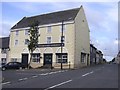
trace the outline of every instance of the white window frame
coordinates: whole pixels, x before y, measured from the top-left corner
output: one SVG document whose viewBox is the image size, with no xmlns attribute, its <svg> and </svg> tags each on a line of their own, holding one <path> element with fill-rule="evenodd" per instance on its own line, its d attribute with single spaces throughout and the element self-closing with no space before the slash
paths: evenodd
<svg viewBox="0 0 120 90">
<path fill-rule="evenodd" d="M 32 62 L 40 63 L 40 54 L 38 53 L 33 53 L 32 58 Z M 36 57 L 33 57 L 34 56 Z"/>
<path fill-rule="evenodd" d="M 28 39 L 25 39 L 25 40 L 24 44 L 27 45 L 28 45 Z"/>
<path fill-rule="evenodd" d="M 7 49 L 2 48 L 1 51 L 2 54 L 6 54 L 7 53 Z"/>
<path fill-rule="evenodd" d="M 47 26 L 47 33 L 51 33 L 52 31 L 52 27 L 51 26 Z"/>
<path fill-rule="evenodd" d="M 49 44 L 51 43 L 52 43 L 52 37 L 50 36 L 47 36 L 46 39 L 46 43 Z M 48 38 L 50 37 L 51 39 L 50 43 L 49 43 Z"/>
<path fill-rule="evenodd" d="M 25 35 L 29 35 L 28 34 L 29 29 L 25 29 Z"/>
<path fill-rule="evenodd" d="M 15 46 L 18 45 L 18 40 L 15 40 Z"/>
<path fill-rule="evenodd" d="M 7 61 L 7 59 L 5 58 L 1 58 L 1 63 L 6 63 Z"/>
<path fill-rule="evenodd" d="M 65 59 L 67 60 L 67 62 L 62 62 L 64 63 L 68 63 L 68 55 L 69 54 L 64 55 L 64 54 L 63 52 L 62 59 L 62 60 Z M 56 63 L 62 63 L 58 61 L 60 60 L 61 62 L 61 55 L 60 53 L 60 59 L 57 54 L 56 56 Z M 67 58 L 64 58 L 64 56 L 66 56 Z"/>
</svg>

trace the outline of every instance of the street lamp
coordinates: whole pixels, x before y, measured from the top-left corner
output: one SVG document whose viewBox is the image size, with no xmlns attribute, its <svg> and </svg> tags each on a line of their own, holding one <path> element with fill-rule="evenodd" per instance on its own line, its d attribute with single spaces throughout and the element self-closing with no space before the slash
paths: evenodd
<svg viewBox="0 0 120 90">
<path fill-rule="evenodd" d="M 64 42 L 63 44 L 65 37 L 63 35 L 63 28 L 65 19 L 64 21 L 63 19 L 62 21 L 62 25 L 61 38 L 61 71 L 63 68 L 62 64 L 63 62 L 62 55 L 63 57 L 62 53 L 63 55 L 63 50 Z M 69 18 L 65 20 L 72 20 L 71 19 L 73 18 L 71 17 Z"/>
<path fill-rule="evenodd" d="M 62 56 L 63 52 L 62 54 L 63 50 L 63 44 L 64 40 L 63 31 L 63 22 L 65 21 L 62 21 L 62 25 L 61 38 L 61 71 L 63 69 L 62 64 L 63 62 L 62 57 L 63 55 Z"/>
</svg>

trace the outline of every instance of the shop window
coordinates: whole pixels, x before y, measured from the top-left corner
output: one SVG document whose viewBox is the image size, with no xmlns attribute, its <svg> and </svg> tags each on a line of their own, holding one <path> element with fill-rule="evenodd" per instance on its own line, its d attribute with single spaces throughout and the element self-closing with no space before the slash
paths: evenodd
<svg viewBox="0 0 120 90">
<path fill-rule="evenodd" d="M 61 53 L 57 53 L 56 54 L 56 61 L 57 63 L 61 63 L 61 60 L 62 62 L 63 63 L 68 63 L 68 54 L 66 53 L 62 53 L 62 54 L 61 56 L 61 54 Z M 61 58 L 61 57 L 62 56 L 62 61 Z"/>
<path fill-rule="evenodd" d="M 40 54 L 38 53 L 34 53 L 36 54 L 32 54 L 32 62 L 40 62 Z"/>
</svg>

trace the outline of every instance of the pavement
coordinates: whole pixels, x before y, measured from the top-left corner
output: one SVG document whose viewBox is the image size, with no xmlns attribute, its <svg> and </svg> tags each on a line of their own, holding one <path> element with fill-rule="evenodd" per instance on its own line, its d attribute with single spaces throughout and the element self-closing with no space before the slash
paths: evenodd
<svg viewBox="0 0 120 90">
<path fill-rule="evenodd" d="M 101 65 L 97 65 L 95 66 L 78 69 L 71 70 L 67 69 L 63 70 L 57 69 L 40 69 L 22 70 L 11 70 L 3 71 L 3 75 L 4 79 L 2 83 L 2 87 L 5 88 L 41 88 L 43 90 L 47 90 L 57 88 L 118 88 L 118 65 L 116 64 L 105 64 Z"/>
</svg>

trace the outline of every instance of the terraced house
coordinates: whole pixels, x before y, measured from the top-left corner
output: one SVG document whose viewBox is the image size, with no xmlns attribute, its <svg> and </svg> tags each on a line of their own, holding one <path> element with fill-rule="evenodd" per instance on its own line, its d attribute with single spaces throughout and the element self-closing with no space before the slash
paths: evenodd
<svg viewBox="0 0 120 90">
<path fill-rule="evenodd" d="M 40 67 L 44 66 L 49 65 L 55 68 L 60 68 L 61 64 L 61 60 L 63 64 L 63 68 L 68 68 L 70 64 L 71 69 L 72 68 L 77 68 L 89 65 L 90 63 L 90 45 L 89 41 L 90 41 L 88 24 L 86 19 L 84 11 L 82 6 L 79 8 L 78 8 L 67 10 L 49 13 L 36 16 L 29 17 L 25 17 L 22 19 L 15 25 L 11 28 L 10 37 L 10 47 L 9 60 L 12 61 L 17 61 L 26 64 L 29 62 L 30 57 L 29 52 L 27 46 L 27 39 L 29 38 L 28 31 L 30 27 L 29 26 L 30 22 L 34 20 L 37 20 L 39 23 L 39 35 L 40 33 L 39 42 L 39 47 L 35 50 L 33 55 L 32 56 L 32 61 L 31 65 L 33 68 Z M 63 29 L 63 34 L 62 39 L 64 39 L 62 45 L 61 42 L 61 37 L 62 31 Z M 61 44 L 62 46 L 62 54 L 61 51 Z M 62 55 L 62 60 L 61 58 Z"/>
<path fill-rule="evenodd" d="M 7 63 L 8 62 L 9 50 L 9 37 L 4 37 L 0 38 L 0 65 L 3 65 Z"/>
</svg>

